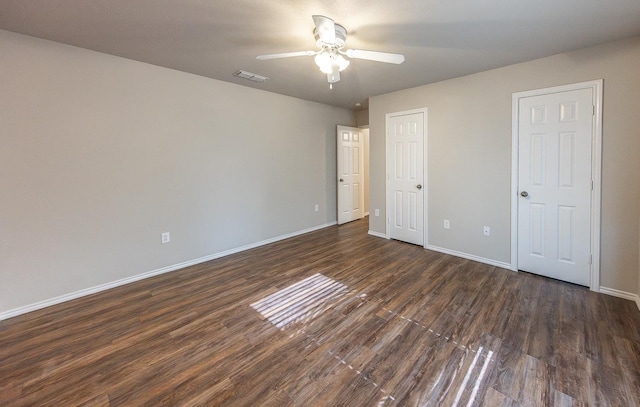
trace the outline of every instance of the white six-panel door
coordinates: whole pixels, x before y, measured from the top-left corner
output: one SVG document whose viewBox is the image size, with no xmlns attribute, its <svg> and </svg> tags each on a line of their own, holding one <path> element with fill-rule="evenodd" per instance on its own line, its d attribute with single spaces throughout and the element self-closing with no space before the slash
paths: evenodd
<svg viewBox="0 0 640 407">
<path fill-rule="evenodd" d="M 592 89 L 580 89 L 523 98 L 519 99 L 518 134 L 518 269 L 586 286 L 590 284 L 591 237 L 592 145 L 594 105 Z"/>
<path fill-rule="evenodd" d="M 424 190 L 423 186 L 424 168 L 423 146 L 424 140 L 424 113 L 417 113 L 397 115 L 392 115 L 387 118 L 388 158 L 388 220 L 388 234 L 390 238 L 420 245 L 424 244 Z"/>
<path fill-rule="evenodd" d="M 364 199 L 364 159 L 363 150 L 364 142 L 361 129 L 344 126 L 337 126 L 337 158 L 338 188 L 337 192 L 338 198 L 338 224 L 341 224 L 362 218 L 364 215 L 363 203 Z"/>
</svg>

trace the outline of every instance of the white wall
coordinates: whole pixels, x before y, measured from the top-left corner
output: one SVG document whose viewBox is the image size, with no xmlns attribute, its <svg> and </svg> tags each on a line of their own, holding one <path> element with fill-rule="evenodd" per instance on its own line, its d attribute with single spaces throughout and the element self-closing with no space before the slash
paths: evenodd
<svg viewBox="0 0 640 407">
<path fill-rule="evenodd" d="M 335 135 L 337 124 L 356 125 L 353 112 L 261 91 L 47 41 L 0 31 L 0 302 L 0 314 L 74 292 L 278 236 L 336 221 L 336 180 Z M 170 231 L 172 243 L 160 245 L 160 233 Z M 314 212 L 314 204 L 320 204 L 320 212 Z"/>
<path fill-rule="evenodd" d="M 430 244 L 503 263 L 510 260 L 511 93 L 604 78 L 601 282 L 602 286 L 634 294 L 640 293 L 639 270 L 639 252 L 640 154 L 640 37 L 630 39 L 568 53 L 371 98 L 369 104 L 371 161 L 370 206 L 372 214 L 377 207 L 381 212 L 380 217 L 370 217 L 370 230 L 385 233 L 385 114 L 423 107 L 428 108 L 428 239 Z M 492 226 L 492 235 L 489 239 L 482 235 L 482 225 Z M 443 218 L 451 220 L 451 231 L 442 229 Z"/>
</svg>

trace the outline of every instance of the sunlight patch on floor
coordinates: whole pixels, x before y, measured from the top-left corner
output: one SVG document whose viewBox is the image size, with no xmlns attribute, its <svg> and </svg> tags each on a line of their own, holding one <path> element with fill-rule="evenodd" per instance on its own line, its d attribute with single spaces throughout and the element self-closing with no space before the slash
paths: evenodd
<svg viewBox="0 0 640 407">
<path fill-rule="evenodd" d="M 297 323 L 305 323 L 319 315 L 327 309 L 339 298 L 347 294 L 349 290 L 347 286 L 321 274 L 317 273 L 309 277 L 270 295 L 250 305 L 274 325 L 282 330 L 288 326 Z"/>
</svg>

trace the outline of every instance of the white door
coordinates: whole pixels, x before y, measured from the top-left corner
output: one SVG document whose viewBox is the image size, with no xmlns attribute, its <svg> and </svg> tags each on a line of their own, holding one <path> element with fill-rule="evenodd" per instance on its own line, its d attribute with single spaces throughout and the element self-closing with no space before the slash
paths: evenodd
<svg viewBox="0 0 640 407">
<path fill-rule="evenodd" d="M 390 238 L 420 245 L 424 244 L 424 200 L 423 175 L 424 171 L 423 154 L 424 132 L 424 112 L 408 114 L 390 115 L 387 119 L 388 151 L 388 227 L 388 234 Z"/>
<path fill-rule="evenodd" d="M 518 107 L 518 269 L 582 285 L 590 286 L 591 241 L 592 147 L 594 109 L 592 88 L 575 90 L 521 98 Z"/>
<path fill-rule="evenodd" d="M 362 218 L 364 215 L 363 205 L 364 201 L 364 161 L 363 150 L 364 142 L 361 129 L 343 126 L 337 126 L 337 160 L 338 188 L 337 192 L 338 198 L 338 224 L 341 224 Z"/>
</svg>

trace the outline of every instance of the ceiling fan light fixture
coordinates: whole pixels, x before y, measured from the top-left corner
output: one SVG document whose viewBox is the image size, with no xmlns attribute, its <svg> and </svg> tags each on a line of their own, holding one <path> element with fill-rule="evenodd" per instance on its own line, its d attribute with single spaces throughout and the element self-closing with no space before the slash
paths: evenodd
<svg viewBox="0 0 640 407">
<path fill-rule="evenodd" d="M 343 71 L 345 69 L 350 65 L 350 61 L 346 59 L 341 55 L 338 54 L 335 60 L 338 66 L 339 70 L 339 71 Z"/>
<path fill-rule="evenodd" d="M 348 67 L 351 61 L 346 60 L 342 55 L 335 53 L 324 51 L 315 56 L 315 62 L 319 68 L 322 73 L 328 74 L 332 74 L 335 70 L 342 71 Z"/>
<path fill-rule="evenodd" d="M 327 74 L 327 80 L 330 85 L 339 81 L 340 81 L 340 72 L 336 66 L 332 72 Z"/>
<path fill-rule="evenodd" d="M 317 54 L 314 59 L 317 66 L 319 67 L 320 71 L 326 74 L 330 74 L 332 71 L 332 55 L 326 52 L 322 52 L 318 54 Z"/>
</svg>

